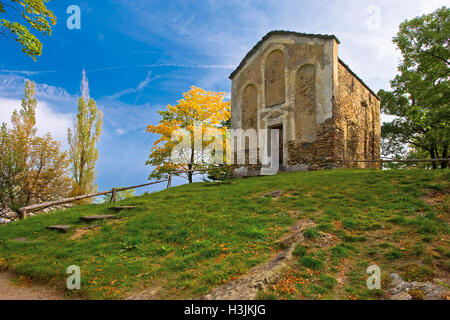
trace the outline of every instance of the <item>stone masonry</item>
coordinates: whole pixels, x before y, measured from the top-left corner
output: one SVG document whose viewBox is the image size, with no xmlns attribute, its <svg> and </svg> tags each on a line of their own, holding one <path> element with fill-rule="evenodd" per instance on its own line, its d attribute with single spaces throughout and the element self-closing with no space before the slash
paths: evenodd
<svg viewBox="0 0 450 320">
<path fill-rule="evenodd" d="M 344 167 L 379 168 L 379 163 L 354 162 L 357 160 L 375 160 L 380 158 L 380 101 L 376 95 L 338 56 L 339 39 L 331 35 L 316 35 L 285 31 L 271 31 L 245 56 L 238 68 L 229 76 L 232 81 L 231 116 L 231 129 L 267 129 L 280 129 L 280 163 L 283 169 L 289 171 L 309 170 Z M 241 175 L 254 175 L 256 166 L 252 166 L 248 164 L 238 169 Z"/>
</svg>

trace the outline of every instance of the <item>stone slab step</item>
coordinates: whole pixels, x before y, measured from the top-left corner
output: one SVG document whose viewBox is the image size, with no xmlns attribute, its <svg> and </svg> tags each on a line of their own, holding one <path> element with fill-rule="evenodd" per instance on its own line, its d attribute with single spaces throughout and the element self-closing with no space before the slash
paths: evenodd
<svg viewBox="0 0 450 320">
<path fill-rule="evenodd" d="M 268 197 L 270 196 L 274 198 L 277 198 L 282 196 L 284 192 L 281 190 L 277 190 L 264 194 L 264 197 Z"/>
<path fill-rule="evenodd" d="M 112 219 L 118 218 L 114 215 L 94 215 L 92 216 L 83 216 L 79 217 L 80 220 L 84 222 L 89 222 L 101 220 Z"/>
<path fill-rule="evenodd" d="M 66 233 L 69 230 L 71 226 L 69 225 L 54 225 L 52 226 L 47 226 L 46 228 L 50 230 L 53 230 L 58 231 L 62 233 Z"/>
<path fill-rule="evenodd" d="M 110 211 L 117 212 L 124 210 L 130 210 L 135 208 L 135 206 L 113 206 L 115 207 L 110 207 L 108 208 Z"/>
</svg>

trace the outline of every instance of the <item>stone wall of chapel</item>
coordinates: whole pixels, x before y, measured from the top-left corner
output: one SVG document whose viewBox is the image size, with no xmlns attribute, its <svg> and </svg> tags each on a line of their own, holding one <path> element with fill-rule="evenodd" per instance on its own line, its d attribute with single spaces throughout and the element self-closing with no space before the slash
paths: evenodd
<svg viewBox="0 0 450 320">
<path fill-rule="evenodd" d="M 379 168 L 380 164 L 376 163 L 350 162 L 352 160 L 375 160 L 380 158 L 380 102 L 376 96 L 356 77 L 351 73 L 345 65 L 339 62 L 339 85 L 337 101 L 338 108 L 336 108 L 335 118 L 337 130 L 337 147 L 339 158 L 350 161 L 346 166 L 365 168 Z"/>
</svg>

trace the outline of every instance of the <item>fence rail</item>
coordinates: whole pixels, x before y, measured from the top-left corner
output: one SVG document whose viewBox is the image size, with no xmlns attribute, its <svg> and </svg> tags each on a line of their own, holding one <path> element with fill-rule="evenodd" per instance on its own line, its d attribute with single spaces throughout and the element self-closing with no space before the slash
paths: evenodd
<svg viewBox="0 0 450 320">
<path fill-rule="evenodd" d="M 116 188 L 106 191 L 77 196 L 72 197 L 59 200 L 51 201 L 32 205 L 20 208 L 19 210 L 19 218 L 24 220 L 27 216 L 27 213 L 47 208 L 53 206 L 72 202 L 77 201 L 88 198 L 91 198 L 99 196 L 108 194 L 112 193 L 111 202 L 115 202 L 116 200 L 117 192 L 133 189 L 139 188 L 160 183 L 168 182 L 170 180 L 168 179 L 164 180 L 161 180 L 134 186 L 126 187 Z"/>
<path fill-rule="evenodd" d="M 441 158 L 437 159 L 386 159 L 366 160 L 339 160 L 339 162 L 358 162 L 377 163 L 382 162 L 391 163 L 407 163 L 414 162 L 412 163 L 431 162 L 446 162 L 450 161 L 450 158 Z"/>
<path fill-rule="evenodd" d="M 117 192 L 140 188 L 151 185 L 167 182 L 167 188 L 170 188 L 172 184 L 172 177 L 173 175 L 191 172 L 196 172 L 207 171 L 212 170 L 217 168 L 204 168 L 200 169 L 186 170 L 175 171 L 170 173 L 168 179 L 155 181 L 143 184 L 133 186 L 116 188 L 112 188 L 111 190 L 100 192 L 83 195 L 76 196 L 68 198 L 36 204 L 24 207 L 18 209 L 19 219 L 25 219 L 28 213 L 35 211 L 40 210 L 57 205 L 73 202 L 89 198 L 91 198 L 103 195 L 111 194 L 111 198 L 110 202 L 116 202 L 117 198 Z"/>
</svg>

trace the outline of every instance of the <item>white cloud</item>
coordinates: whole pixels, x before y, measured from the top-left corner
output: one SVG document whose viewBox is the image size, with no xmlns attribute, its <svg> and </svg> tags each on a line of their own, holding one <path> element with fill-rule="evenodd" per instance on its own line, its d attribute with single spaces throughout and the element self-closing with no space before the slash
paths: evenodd
<svg viewBox="0 0 450 320">
<path fill-rule="evenodd" d="M 133 93 L 140 93 L 148 86 L 150 82 L 158 78 L 159 78 L 159 76 L 151 77 L 152 72 L 150 70 L 147 74 L 146 78 L 138 84 L 136 88 L 131 88 L 123 90 L 109 97 L 111 99 L 117 99 L 125 95 Z"/>
<path fill-rule="evenodd" d="M 419 15 L 430 12 L 444 5 L 450 6 L 450 0 L 374 0 L 370 1 L 360 0 L 311 0 L 295 1 L 281 0 L 249 1 L 235 0 L 202 2 L 202 4 L 191 4 L 192 8 L 182 13 L 177 9 L 163 6 L 164 12 L 157 8 L 153 10 L 145 10 L 148 5 L 146 1 L 137 0 L 132 3 L 116 3 L 135 23 L 130 25 L 128 21 L 121 26 L 123 32 L 134 38 L 152 45 L 155 41 L 153 37 L 148 37 L 149 32 L 164 37 L 170 34 L 169 38 L 182 48 L 188 48 L 189 52 L 183 52 L 183 59 L 194 53 L 203 55 L 214 64 L 232 65 L 237 66 L 246 53 L 270 30 L 287 30 L 312 33 L 335 34 L 342 42 L 339 48 L 341 57 L 375 90 L 389 87 L 389 80 L 395 76 L 400 55 L 392 41 L 398 30 L 398 25 L 406 19 L 411 19 Z M 225 71 L 207 73 L 199 83 L 223 87 L 229 84 Z M 171 55 L 170 51 L 163 54 Z"/>
<path fill-rule="evenodd" d="M 46 101 L 39 101 L 36 110 L 36 126 L 38 130 L 38 135 L 43 135 L 50 132 L 53 138 L 62 142 L 65 143 L 67 135 L 67 128 L 72 126 L 73 114 L 59 113 L 54 111 Z M 10 118 L 14 110 L 19 110 L 21 105 L 21 101 L 17 99 L 0 98 L 0 122 L 6 122 L 8 126 L 11 126 Z"/>
</svg>

